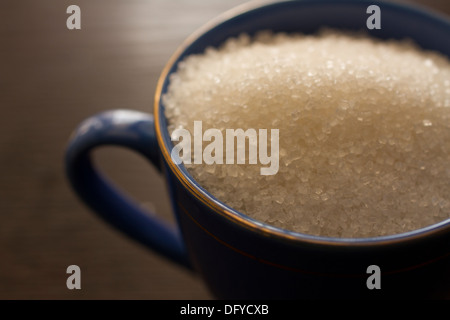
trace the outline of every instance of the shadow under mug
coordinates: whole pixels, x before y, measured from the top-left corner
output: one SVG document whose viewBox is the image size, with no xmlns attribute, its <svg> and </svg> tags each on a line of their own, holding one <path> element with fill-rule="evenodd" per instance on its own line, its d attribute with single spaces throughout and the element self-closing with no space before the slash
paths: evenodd
<svg viewBox="0 0 450 320">
<path fill-rule="evenodd" d="M 367 9 L 368 5 L 378 5 L 381 10 L 381 29 L 367 30 L 372 36 L 384 39 L 393 38 L 410 38 L 424 48 L 436 50 L 450 57 L 450 24 L 448 18 L 414 7 L 382 2 L 314 0 L 310 1 L 287 1 L 261 4 L 249 3 L 223 14 L 187 39 L 172 57 L 163 71 L 158 83 L 153 116 L 132 110 L 118 110 L 101 113 L 84 121 L 73 134 L 66 153 L 66 171 L 72 187 L 85 203 L 108 222 L 136 240 L 180 265 L 192 270 L 201 276 L 215 297 L 232 299 L 355 298 L 449 297 L 450 283 L 450 219 L 431 226 L 410 232 L 382 237 L 349 239 L 320 237 L 287 231 L 266 225 L 232 209 L 209 194 L 193 179 L 182 164 L 178 165 L 171 160 L 170 153 L 173 146 L 168 131 L 161 97 L 167 90 L 170 74 L 176 71 L 178 62 L 190 54 L 201 53 L 209 46 L 217 46 L 228 38 L 244 32 L 252 34 L 259 30 L 268 29 L 276 31 L 312 33 L 324 26 L 339 29 L 357 30 L 366 29 Z M 165 176 L 176 220 L 176 225 L 168 225 L 156 216 L 148 214 L 119 191 L 101 175 L 91 163 L 90 154 L 95 147 L 108 144 L 127 147 L 143 155 Z M 367 268 L 373 265 L 379 266 L 381 289 L 369 289 L 367 283 L 371 274 Z"/>
</svg>

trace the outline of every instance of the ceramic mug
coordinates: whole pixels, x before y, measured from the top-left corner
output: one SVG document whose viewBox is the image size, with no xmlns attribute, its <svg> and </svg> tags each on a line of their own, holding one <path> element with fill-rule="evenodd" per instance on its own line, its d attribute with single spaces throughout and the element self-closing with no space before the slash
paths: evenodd
<svg viewBox="0 0 450 320">
<path fill-rule="evenodd" d="M 157 86 L 153 115 L 129 110 L 117 110 L 95 115 L 82 123 L 73 134 L 66 153 L 66 166 L 68 178 L 73 188 L 83 201 L 108 222 L 146 246 L 184 267 L 191 269 L 202 277 L 215 297 L 235 299 L 276 299 L 338 297 L 338 298 L 432 296 L 436 284 L 450 283 L 450 219 L 418 230 L 389 236 L 350 239 L 322 237 L 297 233 L 273 227 L 257 221 L 237 211 L 214 198 L 195 181 L 182 164 L 177 164 L 169 157 L 173 146 L 168 130 L 161 97 L 167 90 L 170 74 L 176 71 L 178 62 L 190 54 L 201 53 L 209 46 L 217 46 L 228 38 L 244 32 L 251 34 L 263 29 L 278 31 L 311 33 L 324 26 L 340 29 L 360 30 L 366 28 L 368 5 L 377 5 L 381 10 L 381 29 L 367 30 L 372 36 L 380 38 L 411 38 L 424 48 L 436 50 L 450 57 L 450 23 L 448 18 L 414 7 L 375 1 L 363 1 L 305 0 L 243 5 L 222 15 L 187 39 L 172 57 L 163 71 Z M 155 215 L 149 215 L 103 178 L 89 160 L 91 151 L 100 145 L 120 145 L 138 152 L 150 161 L 165 176 L 177 225 L 167 225 Z M 381 274 L 381 289 L 368 289 L 369 266 L 377 266 Z M 445 289 L 439 293 L 449 296 Z"/>
</svg>

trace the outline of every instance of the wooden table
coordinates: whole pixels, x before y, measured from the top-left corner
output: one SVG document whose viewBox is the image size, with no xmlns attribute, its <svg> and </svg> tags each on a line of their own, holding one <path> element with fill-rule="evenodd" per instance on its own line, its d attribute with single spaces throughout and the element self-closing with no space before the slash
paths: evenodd
<svg viewBox="0 0 450 320">
<path fill-rule="evenodd" d="M 240 0 L 189 0 L 178 1 L 156 0 L 73 0 L 19 0 L 0 1 L 0 104 L 1 108 L 0 137 L 0 299 L 212 299 L 201 279 L 163 259 L 137 244 L 102 222 L 75 197 L 64 176 L 63 155 L 70 133 L 80 121 L 93 114 L 109 109 L 124 108 L 152 112 L 153 97 L 158 76 L 169 57 L 185 37 L 214 16 L 244 1 Z M 154 209 L 164 218 L 172 220 L 164 182 L 145 161 L 133 153 L 113 148 L 105 148 L 95 155 L 96 160 L 113 179 L 145 206 Z M 66 286 L 66 268 L 73 264 L 80 266 L 82 274 L 82 290 L 68 290 Z M 66 7 L 76 3 L 81 9 L 81 30 L 69 31 L 66 27 Z M 422 1 L 437 10 L 450 14 L 449 1 Z"/>
</svg>

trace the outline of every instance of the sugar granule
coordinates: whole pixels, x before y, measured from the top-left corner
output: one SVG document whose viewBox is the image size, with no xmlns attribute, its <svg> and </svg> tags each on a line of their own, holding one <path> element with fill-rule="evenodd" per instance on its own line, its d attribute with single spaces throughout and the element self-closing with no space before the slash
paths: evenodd
<svg viewBox="0 0 450 320">
<path fill-rule="evenodd" d="M 220 48 L 209 48 L 202 54 L 190 56 L 179 64 L 177 72 L 171 75 L 169 88 L 163 99 L 170 133 L 177 127 L 192 130 L 194 121 L 202 120 L 204 128 L 217 128 L 223 131 L 228 128 L 279 128 L 280 168 L 275 176 L 261 176 L 258 165 L 240 164 L 208 165 L 204 164 L 188 165 L 188 170 L 197 181 L 216 198 L 237 210 L 260 221 L 282 228 L 303 233 L 331 237 L 371 237 L 401 233 L 433 224 L 450 218 L 450 64 L 447 58 L 436 53 L 425 51 L 408 41 L 381 41 L 364 36 L 328 30 L 315 35 L 290 34 L 263 32 L 252 38 L 246 35 L 230 39 Z"/>
</svg>

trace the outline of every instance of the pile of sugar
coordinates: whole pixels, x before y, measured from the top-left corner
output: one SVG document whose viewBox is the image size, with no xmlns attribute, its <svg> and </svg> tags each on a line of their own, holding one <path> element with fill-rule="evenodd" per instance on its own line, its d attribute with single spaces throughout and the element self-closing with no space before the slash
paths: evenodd
<svg viewBox="0 0 450 320">
<path fill-rule="evenodd" d="M 186 128 L 192 132 L 194 121 L 203 120 L 203 130 L 210 128 L 227 129 L 270 128 L 279 129 L 279 170 L 276 175 L 266 176 L 260 174 L 261 165 L 197 164 L 187 165 L 189 172 L 211 194 L 231 207 L 260 221 L 282 228 L 303 233 L 331 237 L 371 237 L 401 233 L 433 224 L 450 218 L 450 64 L 447 58 L 436 53 L 423 51 L 408 41 L 378 41 L 362 35 L 352 35 L 328 30 L 315 35 L 262 33 L 251 39 L 246 35 L 231 39 L 218 49 L 210 48 L 200 55 L 192 55 L 179 64 L 177 72 L 171 76 L 169 89 L 163 100 L 170 133 L 176 128 Z"/>
</svg>

